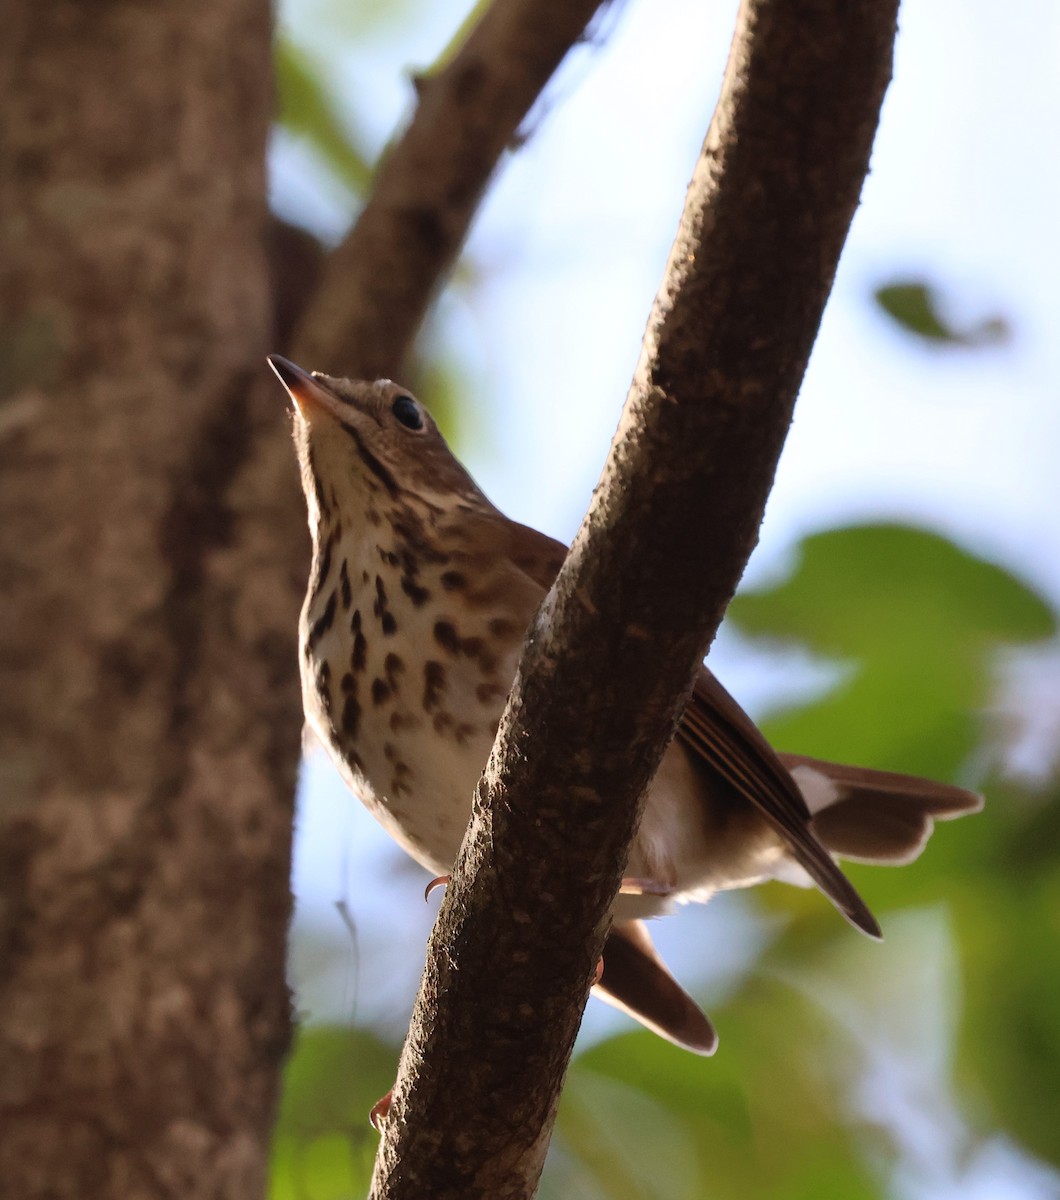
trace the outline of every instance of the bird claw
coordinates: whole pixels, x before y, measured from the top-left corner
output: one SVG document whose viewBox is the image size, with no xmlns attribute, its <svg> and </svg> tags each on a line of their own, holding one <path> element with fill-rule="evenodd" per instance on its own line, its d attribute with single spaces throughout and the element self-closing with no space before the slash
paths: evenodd
<svg viewBox="0 0 1060 1200">
<path fill-rule="evenodd" d="M 369 1114 L 369 1122 L 378 1134 L 382 1135 L 385 1122 L 388 1116 L 392 1100 L 393 1090 L 391 1089 L 379 1100 L 372 1107 Z"/>
<path fill-rule="evenodd" d="M 451 878 L 447 873 L 436 877 L 429 882 L 426 887 L 424 893 L 424 899 L 427 903 L 432 892 L 438 888 L 447 886 Z"/>
</svg>

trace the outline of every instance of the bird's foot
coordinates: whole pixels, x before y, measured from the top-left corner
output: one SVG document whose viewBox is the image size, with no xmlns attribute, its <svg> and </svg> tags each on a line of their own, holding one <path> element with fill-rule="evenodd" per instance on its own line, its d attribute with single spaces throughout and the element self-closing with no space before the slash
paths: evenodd
<svg viewBox="0 0 1060 1200">
<path fill-rule="evenodd" d="M 427 885 L 424 892 L 424 900 L 427 901 L 434 890 L 447 886 L 451 878 L 450 874 L 445 874 L 433 878 Z"/>
<path fill-rule="evenodd" d="M 369 1114 L 369 1122 L 380 1136 L 383 1132 L 384 1124 L 388 1116 L 392 1100 L 393 1090 L 391 1089 L 379 1100 L 372 1107 Z"/>
</svg>

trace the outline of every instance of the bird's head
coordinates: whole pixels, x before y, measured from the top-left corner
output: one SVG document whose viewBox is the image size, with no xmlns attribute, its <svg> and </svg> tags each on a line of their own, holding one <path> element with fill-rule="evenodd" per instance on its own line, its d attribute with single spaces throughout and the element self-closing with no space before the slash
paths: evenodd
<svg viewBox="0 0 1060 1200">
<path fill-rule="evenodd" d="M 380 513 L 395 509 L 433 509 L 447 513 L 460 504 L 488 504 L 475 483 L 453 455 L 429 412 L 408 390 L 389 380 L 363 381 L 335 378 L 316 372 L 310 373 L 276 354 L 267 360 L 293 401 L 294 435 L 313 532 L 341 513 Z"/>
</svg>

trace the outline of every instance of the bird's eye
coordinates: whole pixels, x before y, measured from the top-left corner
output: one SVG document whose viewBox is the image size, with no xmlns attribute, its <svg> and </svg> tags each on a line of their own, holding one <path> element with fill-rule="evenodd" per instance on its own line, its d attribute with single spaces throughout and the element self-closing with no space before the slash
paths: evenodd
<svg viewBox="0 0 1060 1200">
<path fill-rule="evenodd" d="M 392 413 L 401 424 L 410 430 L 417 431 L 422 429 L 424 425 L 422 413 L 416 401 L 410 396 L 402 394 L 397 396 L 392 403 Z"/>
</svg>

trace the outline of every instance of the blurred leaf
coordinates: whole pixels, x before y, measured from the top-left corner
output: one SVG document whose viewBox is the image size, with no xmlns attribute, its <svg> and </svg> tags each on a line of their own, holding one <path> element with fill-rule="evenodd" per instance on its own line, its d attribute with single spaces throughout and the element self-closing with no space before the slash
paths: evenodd
<svg viewBox="0 0 1060 1200">
<path fill-rule="evenodd" d="M 737 595 L 728 616 L 745 634 L 793 641 L 850 667 L 838 687 L 814 705 L 775 716 L 764 724 L 772 740 L 782 748 L 839 760 L 954 779 L 979 741 L 978 711 L 986 705 L 992 690 L 994 654 L 1000 646 L 1045 639 L 1056 631 L 1056 615 L 1041 597 L 1005 570 L 973 555 L 934 533 L 897 525 L 861 525 L 810 536 L 800 544 L 795 572 L 785 582 L 763 591 Z"/>
<path fill-rule="evenodd" d="M 775 588 L 736 597 L 730 615 L 745 632 L 799 643 L 848 666 L 839 687 L 821 701 L 766 722 L 771 739 L 794 750 L 942 777 L 955 777 L 981 744 L 980 714 L 991 702 L 995 655 L 1006 646 L 1055 636 L 1058 615 L 1046 601 L 1016 577 L 930 533 L 896 526 L 864 526 L 822 533 L 803 542 L 794 574 Z M 954 1069 L 963 1102 L 951 1120 L 968 1114 L 985 1133 L 1001 1127 L 1030 1150 L 1057 1164 L 1060 1160 L 1055 1117 L 1060 1108 L 1060 957 L 1046 949 L 1060 943 L 1060 785 L 1037 794 L 995 781 L 987 783 L 985 813 L 941 828 L 919 861 L 896 871 L 847 865 L 848 873 L 882 915 L 888 942 L 872 966 L 873 946 L 853 944 L 815 893 L 784 891 L 783 908 L 799 915 L 772 946 L 763 965 L 778 961 L 796 972 L 835 957 L 853 981 L 890 994 L 891 1023 L 912 1020 L 927 997 L 913 970 L 884 964 L 905 919 L 886 910 L 943 901 L 956 933 L 954 948 L 963 988 L 963 1014 Z M 945 1053 L 942 1032 L 921 1044 L 920 1055 Z M 780 898 L 778 887 L 758 890 L 766 905 Z M 892 990 L 879 971 L 892 971 L 900 986 Z M 955 979 L 950 1004 L 961 1000 Z M 724 1047 L 727 1028 L 716 1013 Z"/>
<path fill-rule="evenodd" d="M 306 138 L 343 183 L 359 196 L 366 192 L 372 177 L 372 167 L 359 146 L 337 104 L 324 85 L 325 71 L 287 38 L 278 35 L 274 47 L 275 66 L 279 99 L 279 122 L 292 134 Z"/>
<path fill-rule="evenodd" d="M 602 1194 L 629 1200 L 679 1200 L 700 1195 L 698 1154 L 684 1127 L 674 1121 L 651 1093 L 610 1076 L 598 1075 L 590 1071 L 580 1071 L 569 1080 L 564 1095 L 561 1131 L 565 1144 L 602 1189 Z"/>
<path fill-rule="evenodd" d="M 652 1095 L 674 1117 L 702 1116 L 736 1141 L 749 1142 L 752 1132 L 746 1094 L 732 1071 L 732 1063 L 720 1058 L 709 1059 L 691 1054 L 638 1029 L 604 1041 L 579 1054 L 576 1060 L 577 1079 L 586 1071 L 623 1081 Z"/>
<path fill-rule="evenodd" d="M 364 1030 L 333 1026 L 303 1028 L 298 1032 L 295 1050 L 285 1070 L 280 1113 L 273 1138 L 269 1200 L 360 1200 L 367 1192 L 378 1139 L 367 1120 L 372 1105 L 393 1085 L 398 1051 Z"/>
<path fill-rule="evenodd" d="M 981 1124 L 1000 1123 L 1033 1152 L 1060 1166 L 1060 1148 L 1056 1117 L 1060 1109 L 1060 1004 L 1060 884 L 1060 783 L 1054 781 L 1048 790 L 1034 797 L 1010 787 L 991 788 L 987 809 L 978 821 L 982 853 L 965 860 L 959 888 L 951 889 L 951 906 L 958 921 L 959 943 L 968 983 L 964 999 L 965 1015 L 958 1070 L 966 1092 L 977 1099 Z"/>
<path fill-rule="evenodd" d="M 972 347 L 1002 343 L 1010 339 L 1011 333 L 1009 323 L 1000 316 L 988 318 L 962 330 L 944 319 L 939 310 L 939 294 L 926 284 L 913 281 L 902 281 L 881 286 L 875 289 L 874 298 L 882 310 L 903 329 L 929 342 Z"/>
<path fill-rule="evenodd" d="M 788 987 L 759 979 L 748 983 L 730 1005 L 717 1006 L 713 1013 L 723 1031 L 721 1050 L 712 1060 L 694 1057 L 641 1030 L 610 1039 L 580 1054 L 571 1066 L 557 1125 L 557 1149 L 569 1178 L 572 1162 L 580 1162 L 595 1186 L 586 1195 L 614 1200 L 702 1200 L 743 1200 L 748 1196 L 787 1200 L 824 1196 L 880 1200 L 879 1180 L 863 1154 L 867 1132 L 854 1120 L 838 1120 L 833 1082 L 819 1068 L 819 1046 L 833 1034 L 816 1009 Z"/>
</svg>

